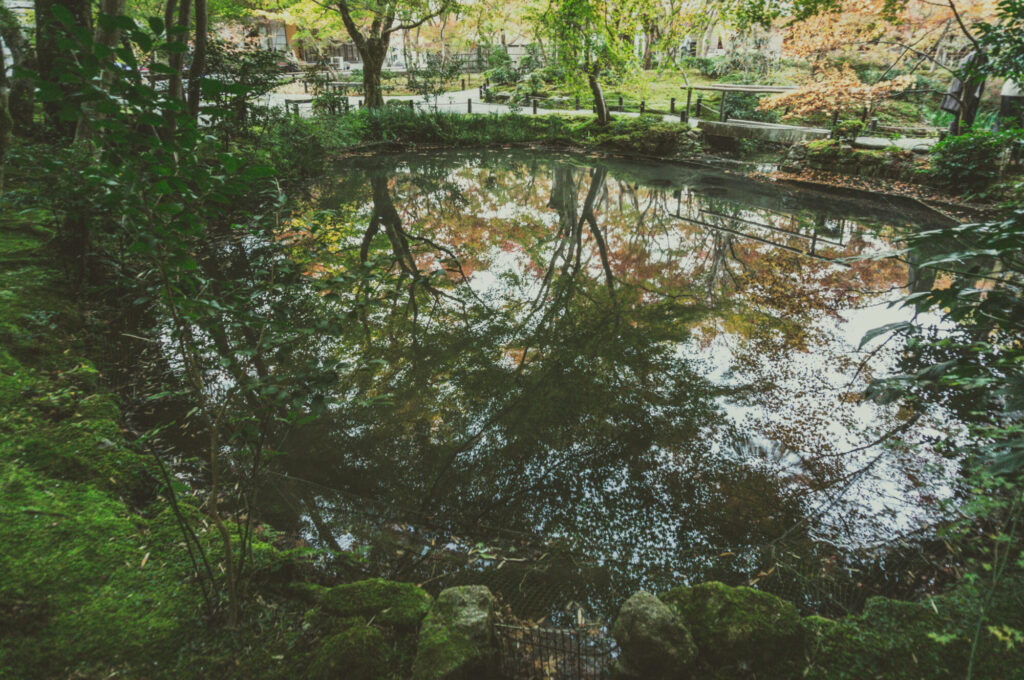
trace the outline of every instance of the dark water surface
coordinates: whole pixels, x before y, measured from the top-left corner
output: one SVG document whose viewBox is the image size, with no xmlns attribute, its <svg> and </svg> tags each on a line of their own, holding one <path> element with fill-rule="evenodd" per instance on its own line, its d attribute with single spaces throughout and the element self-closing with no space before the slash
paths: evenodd
<svg viewBox="0 0 1024 680">
<path fill-rule="evenodd" d="M 716 578 L 735 583 L 759 582 L 806 604 L 824 598 L 806 580 L 848 549 L 869 547 L 915 531 L 930 519 L 953 471 L 930 447 L 954 429 L 941 414 L 922 421 L 892 446 L 870 444 L 901 421 L 901 413 L 856 398 L 874 373 L 891 367 L 895 355 L 857 351 L 864 331 L 906 316 L 886 304 L 920 283 L 905 261 L 857 258 L 885 253 L 898 230 L 931 224 L 938 216 L 914 205 L 823 194 L 750 181 L 703 168 L 503 151 L 383 156 L 346 162 L 319 183 L 287 229 L 296 234 L 315 222 L 336 258 L 310 264 L 311 275 L 363 264 L 373 277 L 349 291 L 357 313 L 348 337 L 309 350 L 347 362 L 328 416 L 291 434 L 265 495 L 268 522 L 319 545 L 355 551 L 354 570 L 431 584 L 487 582 L 523 617 L 608 616 L 630 592 Z M 803 562 L 784 575 L 781 554 Z"/>
</svg>

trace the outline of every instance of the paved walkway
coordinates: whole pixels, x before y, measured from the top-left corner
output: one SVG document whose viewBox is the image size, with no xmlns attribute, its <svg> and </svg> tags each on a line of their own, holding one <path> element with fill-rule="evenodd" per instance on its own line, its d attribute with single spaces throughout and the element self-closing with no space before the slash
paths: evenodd
<svg viewBox="0 0 1024 680">
<path fill-rule="evenodd" d="M 516 112 L 526 115 L 534 114 L 532 106 L 522 106 L 514 109 L 506 104 L 482 102 L 478 88 L 447 92 L 437 97 L 437 110 L 442 112 L 467 113 L 480 114 L 503 114 Z M 918 152 L 927 152 L 938 140 L 934 138 L 901 138 L 893 139 L 877 137 L 863 136 L 857 138 L 854 145 L 860 148 L 879 149 L 893 146 Z M 287 101 L 298 100 L 299 115 L 305 117 L 312 116 L 311 94 L 291 94 L 271 93 L 265 96 L 266 105 L 284 107 Z M 390 95 L 384 97 L 385 101 L 412 101 L 418 110 L 433 110 L 433 99 L 418 95 Z M 593 115 L 592 109 L 557 109 L 537 108 L 537 115 L 555 114 L 568 115 Z M 348 96 L 349 107 L 357 108 L 362 100 L 362 96 Z M 612 112 L 617 117 L 639 117 L 639 112 Z M 679 115 L 661 115 L 665 121 L 679 122 Z M 689 118 L 689 125 L 696 127 L 699 119 Z"/>
<path fill-rule="evenodd" d="M 516 112 L 526 115 L 533 115 L 533 106 L 522 106 L 514 109 L 506 104 L 482 102 L 478 88 L 447 92 L 437 98 L 437 110 L 442 112 L 461 113 L 470 113 L 470 100 L 473 114 L 486 114 L 493 113 L 500 114 Z M 307 102 L 312 96 L 307 94 L 288 94 L 272 93 L 266 96 L 266 103 L 271 106 L 284 107 L 286 101 L 299 100 L 299 114 L 304 117 L 311 115 L 312 105 Z M 413 101 L 416 108 L 423 110 L 433 110 L 433 99 L 417 95 L 392 95 L 384 97 L 385 101 Z M 537 108 L 537 115 L 553 114 L 572 115 L 593 115 L 593 109 L 559 109 Z M 348 96 L 349 106 L 357 108 L 364 97 L 358 96 Z M 641 114 L 635 112 L 613 112 L 614 116 L 636 117 Z M 679 122 L 679 115 L 662 115 L 666 121 Z M 692 124 L 696 124 L 696 119 L 690 118 Z"/>
</svg>

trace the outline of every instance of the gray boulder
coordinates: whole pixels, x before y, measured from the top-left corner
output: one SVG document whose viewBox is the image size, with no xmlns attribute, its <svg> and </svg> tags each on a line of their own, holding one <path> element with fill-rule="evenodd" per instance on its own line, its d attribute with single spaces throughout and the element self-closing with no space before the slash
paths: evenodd
<svg viewBox="0 0 1024 680">
<path fill-rule="evenodd" d="M 620 655 L 616 665 L 616 675 L 621 678 L 643 678 L 647 680 L 667 680 L 689 677 L 691 667 L 697 655 L 697 647 L 682 620 L 670 607 L 648 592 L 640 591 L 627 600 L 622 606 L 612 629 L 613 634 L 620 648 Z"/>
<path fill-rule="evenodd" d="M 492 677 L 496 670 L 496 647 L 494 633 L 494 597 L 488 588 L 481 586 L 461 586 L 441 591 L 421 626 L 417 652 L 413 667 L 413 680 L 457 680 Z"/>
</svg>

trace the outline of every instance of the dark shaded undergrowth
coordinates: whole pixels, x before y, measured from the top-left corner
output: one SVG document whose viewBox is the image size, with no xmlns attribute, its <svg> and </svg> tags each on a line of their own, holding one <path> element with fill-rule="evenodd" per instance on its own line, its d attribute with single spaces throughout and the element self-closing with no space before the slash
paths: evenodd
<svg viewBox="0 0 1024 680">
<path fill-rule="evenodd" d="M 407 148 L 430 146 L 461 147 L 520 144 L 530 144 L 606 150 L 639 155 L 667 158 L 693 158 L 701 153 L 700 133 L 683 124 L 665 122 L 658 116 L 643 116 L 614 120 L 607 126 L 600 126 L 593 117 L 576 117 L 556 115 L 471 115 L 410 111 L 403 106 L 388 106 L 381 110 L 360 109 L 343 115 L 325 115 L 308 118 L 273 116 L 263 129 L 262 142 L 280 168 L 293 175 L 314 175 L 320 170 L 325 159 L 361 149 L 391 145 Z"/>
</svg>

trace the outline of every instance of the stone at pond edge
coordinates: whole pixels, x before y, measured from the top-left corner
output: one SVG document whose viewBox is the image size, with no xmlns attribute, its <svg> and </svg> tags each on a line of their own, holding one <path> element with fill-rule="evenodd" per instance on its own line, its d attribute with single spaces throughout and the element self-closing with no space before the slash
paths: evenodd
<svg viewBox="0 0 1024 680">
<path fill-rule="evenodd" d="M 336 680 L 341 677 L 347 680 L 374 680 L 387 677 L 389 668 L 389 646 L 381 631 L 358 618 L 345 620 L 345 630 L 324 640 L 314 654 L 306 675 L 307 680 Z"/>
<path fill-rule="evenodd" d="M 424 620 L 420 632 L 417 654 L 413 666 L 413 680 L 457 680 L 494 677 L 496 673 L 496 663 L 494 629 L 494 598 L 489 589 L 483 586 L 462 586 L 443 590 Z"/>
<path fill-rule="evenodd" d="M 320 593 L 319 600 L 323 607 L 339 616 L 361 616 L 377 624 L 404 630 L 414 630 L 429 610 L 431 603 L 431 596 L 413 583 L 396 582 L 375 578 L 333 587 Z"/>
<path fill-rule="evenodd" d="M 689 668 L 697 655 L 697 649 L 691 636 L 678 615 L 668 606 L 652 594 L 640 591 L 628 599 L 622 606 L 612 629 L 612 633 L 620 648 L 620 655 L 615 668 L 615 676 L 621 678 L 643 678 L 647 680 L 666 680 L 689 677 Z"/>
<path fill-rule="evenodd" d="M 700 664 L 729 672 L 729 677 L 776 677 L 792 664 L 799 663 L 802 653 L 803 634 L 800 617 L 794 605 L 770 594 L 745 587 L 731 587 L 718 582 L 710 582 L 691 587 L 679 587 L 660 597 L 680 615 L 697 644 Z"/>
</svg>

